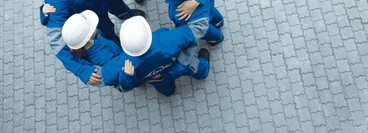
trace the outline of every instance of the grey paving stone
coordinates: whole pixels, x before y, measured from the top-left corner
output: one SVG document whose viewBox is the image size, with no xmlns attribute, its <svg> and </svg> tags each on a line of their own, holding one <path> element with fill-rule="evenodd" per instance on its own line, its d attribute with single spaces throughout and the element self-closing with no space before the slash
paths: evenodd
<svg viewBox="0 0 368 133">
<path fill-rule="evenodd" d="M 224 125 L 224 130 L 226 131 L 233 132 L 237 131 L 236 127 L 235 127 L 234 123 L 229 123 Z"/>
<path fill-rule="evenodd" d="M 300 24 L 300 19 L 299 21 L 298 15 L 294 14 L 287 14 L 287 19 L 290 26 L 294 26 Z M 293 12 L 295 12 L 294 10 Z"/>
<path fill-rule="evenodd" d="M 346 15 L 342 15 L 337 17 L 337 22 L 340 28 L 349 26 L 349 24 L 348 19 Z"/>
<path fill-rule="evenodd" d="M 306 49 L 297 49 L 295 50 L 296 56 L 297 56 L 299 61 L 305 61 L 309 59 L 309 57 L 308 53 Z"/>
<path fill-rule="evenodd" d="M 308 122 L 301 123 L 301 129 L 305 132 L 315 132 L 314 129 L 314 128 L 311 121 L 306 121 Z"/>
<path fill-rule="evenodd" d="M 349 110 L 353 112 L 358 111 L 362 110 L 361 109 L 360 102 L 359 104 L 359 99 L 357 98 L 350 98 L 352 99 L 347 99 L 348 107 L 349 105 Z"/>
<path fill-rule="evenodd" d="M 300 19 L 305 18 L 310 16 L 310 11 L 308 10 L 308 6 L 301 6 L 297 7 L 297 10 L 299 18 L 302 18 Z"/>
<path fill-rule="evenodd" d="M 222 97 L 224 98 L 220 98 L 220 110 L 227 110 L 231 108 L 232 107 L 230 99 L 230 97 Z"/>
<path fill-rule="evenodd" d="M 298 112 L 301 111 L 308 111 L 309 113 L 309 109 L 306 107 L 308 107 L 308 103 L 307 96 L 305 95 L 299 95 L 294 97 L 295 99 L 296 108 L 298 109 Z M 304 113 L 298 113 L 299 116 L 302 115 L 304 115 Z M 306 118 L 305 120 L 301 120 L 303 121 L 307 120 Z M 307 109 L 304 109 L 305 108 Z"/>
<path fill-rule="evenodd" d="M 331 39 L 331 43 L 333 48 L 335 48 L 343 46 L 343 43 L 340 36 L 332 36 Z"/>
<path fill-rule="evenodd" d="M 259 83 L 261 84 L 254 85 L 254 90 L 256 98 L 257 97 L 266 96 L 267 95 L 266 92 L 267 94 L 266 90 L 267 91 L 264 83 Z"/>
<path fill-rule="evenodd" d="M 237 128 L 242 127 L 243 127 L 247 125 L 248 125 L 248 120 L 246 118 L 246 114 L 242 114 L 244 113 L 240 114 L 236 114 L 235 117 L 236 125 L 235 123 L 236 127 L 239 127 Z"/>
<path fill-rule="evenodd" d="M 259 120 L 260 122 L 259 118 L 253 118 L 255 119 L 250 119 L 249 122 L 250 127 L 250 131 L 253 132 L 261 131 L 261 126 Z"/>
<path fill-rule="evenodd" d="M 326 32 L 322 32 L 315 34 L 317 35 L 318 43 L 320 44 L 324 44 L 329 43 L 330 39 L 328 33 Z"/>
<path fill-rule="evenodd" d="M 197 127 L 197 123 L 192 123 L 194 124 L 189 124 L 187 125 L 187 129 L 185 130 L 192 132 L 199 132 L 199 128 Z M 147 125 L 147 127 L 148 127 L 148 126 Z"/>
<path fill-rule="evenodd" d="M 267 32 L 268 43 L 269 41 L 270 43 L 279 41 L 279 37 L 280 38 L 278 34 L 277 35 L 277 31 L 273 30 L 275 31 L 271 31 Z"/>
<path fill-rule="evenodd" d="M 264 51 L 270 50 L 269 47 L 270 47 L 267 39 L 262 39 L 260 40 L 256 40 L 256 44 L 259 52 Z"/>
<path fill-rule="evenodd" d="M 304 33 L 305 39 L 306 41 L 311 42 L 311 41 L 314 42 L 316 41 L 317 37 L 313 29 L 305 29 L 307 30 L 303 30 L 303 35 Z"/>
<path fill-rule="evenodd" d="M 355 42 L 358 43 L 366 43 L 367 42 L 367 38 L 368 37 L 364 36 L 364 32 L 362 31 L 356 31 L 358 32 L 354 32 Z"/>
<path fill-rule="evenodd" d="M 357 90 L 359 90 L 366 93 L 365 87 L 366 89 L 368 86 L 367 87 L 367 83 L 368 82 L 364 81 L 364 77 L 356 77 L 358 78 L 354 78 L 354 81 L 357 87 Z M 364 101 L 365 100 L 361 101 L 364 102 Z"/>
<path fill-rule="evenodd" d="M 268 75 L 275 74 L 275 72 L 273 68 L 273 64 L 271 63 L 265 63 L 267 64 L 262 64 L 262 69 L 263 75 Z M 267 81 L 266 83 L 268 83 Z"/>
<path fill-rule="evenodd" d="M 317 89 L 320 90 L 324 90 L 329 88 L 328 85 L 327 81 L 327 77 L 317 77 L 316 80 Z"/>
<path fill-rule="evenodd" d="M 323 113 L 321 112 L 317 112 L 315 113 L 311 113 L 311 116 L 313 123 L 314 126 L 321 126 L 325 125 L 325 118 L 323 117 Z"/>
<path fill-rule="evenodd" d="M 334 36 L 337 35 L 341 34 L 339 32 L 339 30 L 338 25 L 334 23 L 334 24 L 327 25 L 327 30 L 329 35 L 334 37 L 328 37 L 330 38 L 330 42 L 331 42 L 335 41 L 331 39 L 334 38 L 338 38 Z"/>
<path fill-rule="evenodd" d="M 277 127 L 286 126 L 286 120 L 283 113 L 278 113 L 280 114 L 275 114 L 273 118 L 275 126 Z"/>
<path fill-rule="evenodd" d="M 348 39 L 353 38 L 353 33 L 350 27 L 343 27 L 345 28 L 340 28 L 340 32 L 342 36 L 342 39 Z"/>
<path fill-rule="evenodd" d="M 341 128 L 343 132 L 352 131 L 354 130 L 354 126 L 352 125 L 352 121 L 349 120 L 347 121 L 340 122 Z"/>
<path fill-rule="evenodd" d="M 340 129 L 340 125 L 336 116 L 334 116 L 326 118 L 326 124 L 328 125 L 327 128 L 329 131 L 336 130 Z"/>
<path fill-rule="evenodd" d="M 351 86 L 353 82 L 353 79 L 351 75 L 351 72 L 346 72 L 339 74 L 341 75 L 342 85 Z"/>
<path fill-rule="evenodd" d="M 234 122 L 234 114 L 232 112 L 234 111 L 230 109 L 228 110 L 224 110 L 223 112 L 225 113 L 222 113 L 223 123 L 230 123 Z M 235 128 L 235 125 L 234 126 Z"/>
<path fill-rule="evenodd" d="M 252 17 L 256 16 L 260 16 L 261 15 L 261 11 L 259 5 L 252 5 L 254 6 L 249 6 L 248 8 L 250 13 Z M 250 4 L 249 2 L 248 4 Z"/>
<path fill-rule="evenodd" d="M 283 112 L 282 101 L 280 100 L 273 100 L 275 101 L 270 101 L 271 111 L 272 114 L 276 114 L 281 113 Z"/>
<path fill-rule="evenodd" d="M 269 126 L 269 124 L 263 124 L 266 123 L 272 123 L 272 117 L 270 109 L 262 109 L 264 110 L 260 110 L 260 117 L 262 125 L 263 128 L 265 125 Z"/>
<path fill-rule="evenodd" d="M 287 119 L 288 130 L 291 131 L 297 131 L 295 132 L 301 131 L 300 127 L 300 123 L 298 122 L 298 118 L 294 117 L 293 118 Z"/>
<path fill-rule="evenodd" d="M 286 64 L 287 66 L 287 70 L 290 70 L 288 71 L 293 70 L 299 68 L 299 66 L 298 68 L 299 62 L 296 57 L 293 57 L 285 59 Z"/>
<path fill-rule="evenodd" d="M 268 98 L 268 100 L 272 101 L 277 100 L 281 99 L 280 98 L 280 95 L 278 91 L 278 88 L 274 87 L 270 88 L 267 92 L 268 96 L 267 94 Z"/>
<path fill-rule="evenodd" d="M 359 126 L 355 126 L 355 130 L 358 132 L 367 132 L 368 130 L 367 131 L 367 126 L 365 125 L 361 125 Z"/>
<path fill-rule="evenodd" d="M 364 116 L 362 111 L 357 111 L 355 112 L 351 112 L 354 126 L 358 126 L 366 124 L 365 123 L 365 121 Z"/>
<path fill-rule="evenodd" d="M 286 12 L 282 10 L 280 11 L 275 11 L 275 15 L 276 23 L 287 22 L 287 18 L 285 13 Z"/>
<path fill-rule="evenodd" d="M 308 40 L 306 43 L 307 49 L 308 47 L 308 52 L 311 53 L 318 52 L 319 50 L 319 46 L 317 40 Z"/>
<path fill-rule="evenodd" d="M 292 104 L 294 99 L 291 91 L 285 91 L 287 92 L 282 92 L 281 91 L 280 96 L 283 101 L 284 106 L 285 105 Z"/>
<path fill-rule="evenodd" d="M 266 39 L 267 37 L 267 33 L 264 27 L 260 27 L 255 29 L 254 30 L 255 39 L 259 39 L 257 40 L 262 39 Z"/>
<path fill-rule="evenodd" d="M 245 13 L 248 12 L 248 6 L 242 6 L 247 4 L 247 2 L 245 1 L 241 1 L 237 3 L 240 3 L 236 5 L 236 8 L 239 14 Z M 220 2 L 217 2 L 214 4 L 218 3 Z"/>
<path fill-rule="evenodd" d="M 259 52 L 260 62 L 261 63 L 265 63 L 268 64 L 266 63 L 271 62 L 271 58 L 270 51 L 261 51 L 263 52 Z M 269 69 L 271 69 L 270 67 Z"/>
<path fill-rule="evenodd" d="M 211 132 L 225 132 L 223 130 L 223 126 L 222 122 L 220 118 L 215 119 L 211 120 L 211 126 L 215 128 L 213 128 L 212 127 Z"/>
<path fill-rule="evenodd" d="M 259 55 L 257 47 L 250 47 L 252 48 L 248 48 L 246 51 L 247 55 L 247 59 L 249 60 L 258 59 L 259 57 Z"/>
<path fill-rule="evenodd" d="M 274 0 L 276 1 L 271 1 L 272 5 L 272 7 L 273 7 L 275 11 L 284 10 L 283 8 L 284 8 L 282 1 L 283 0 Z"/>
<path fill-rule="evenodd" d="M 297 68 L 296 70 L 291 71 L 290 70 L 288 74 L 290 78 L 290 83 L 300 82 L 301 81 L 300 72 Z"/>
<path fill-rule="evenodd" d="M 292 25 L 290 29 L 292 37 L 296 37 L 303 36 L 302 30 L 301 29 L 301 25 L 294 25 L 293 27 Z"/>
<path fill-rule="evenodd" d="M 277 28 L 279 29 L 277 29 L 279 34 L 285 34 L 290 33 L 290 26 L 289 28 L 288 23 L 284 22 L 280 22 L 282 23 L 277 23 Z"/>
<path fill-rule="evenodd" d="M 346 11 L 343 4 L 335 4 L 333 5 L 334 13 L 338 16 L 340 16 L 346 14 Z"/>
<path fill-rule="evenodd" d="M 368 21 L 367 17 L 364 16 L 367 16 L 368 12 L 367 10 L 364 11 L 360 12 L 360 17 L 362 20 L 362 22 L 366 23 L 367 21 L 368 23 Z"/>
<path fill-rule="evenodd" d="M 316 87 L 314 86 L 308 86 L 310 87 L 306 87 L 305 92 L 306 95 L 307 93 L 307 98 L 309 99 L 313 99 L 318 97 L 318 92 Z"/>
<path fill-rule="evenodd" d="M 273 8 L 264 8 L 266 9 L 261 9 L 263 18 L 265 24 L 264 24 L 267 28 L 267 23 L 265 22 L 269 21 L 274 22 L 275 17 L 274 13 Z"/>
</svg>

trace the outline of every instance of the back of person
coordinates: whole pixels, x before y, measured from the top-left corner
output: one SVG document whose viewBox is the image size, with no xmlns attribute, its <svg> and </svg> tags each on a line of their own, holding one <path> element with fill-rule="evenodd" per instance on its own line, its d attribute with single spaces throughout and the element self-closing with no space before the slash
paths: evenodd
<svg viewBox="0 0 368 133">
<path fill-rule="evenodd" d="M 106 64 L 109 61 L 116 56 L 120 55 L 123 51 L 122 48 L 115 44 L 115 42 L 100 35 L 97 35 L 94 40 L 94 44 L 87 50 L 84 57 L 82 58 L 84 59 L 91 63 L 95 65 L 102 66 Z"/>
<path fill-rule="evenodd" d="M 166 28 L 162 28 L 157 30 L 152 33 L 150 28 L 146 20 L 142 17 L 136 16 L 128 20 L 123 23 L 120 32 L 120 37 L 123 50 L 122 54 L 113 59 L 109 63 L 105 64 L 102 70 L 102 73 L 104 77 L 104 83 L 107 85 L 111 85 L 116 84 L 117 80 L 123 81 L 127 80 L 119 77 L 125 73 L 121 69 L 124 65 L 124 60 L 130 60 L 135 68 L 135 78 L 140 82 L 144 83 L 151 79 L 158 74 L 171 68 L 177 58 L 179 53 L 182 49 L 186 47 L 193 46 L 196 40 L 195 36 L 194 36 L 190 27 L 186 26 L 179 27 L 172 30 Z M 139 29 L 141 28 L 145 30 Z"/>
</svg>

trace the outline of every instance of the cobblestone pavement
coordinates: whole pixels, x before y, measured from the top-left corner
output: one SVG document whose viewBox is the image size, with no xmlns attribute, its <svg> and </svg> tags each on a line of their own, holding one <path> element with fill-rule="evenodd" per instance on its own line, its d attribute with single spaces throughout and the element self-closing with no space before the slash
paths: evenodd
<svg viewBox="0 0 368 133">
<path fill-rule="evenodd" d="M 54 56 L 45 37 L 45 28 L 39 23 L 39 10 L 42 0 L 0 0 L 0 107 L 0 133 L 38 132 L 151 132 L 205 132 L 263 132 L 267 133 L 274 132 L 314 132 L 321 133 L 330 132 L 367 133 L 368 109 L 368 89 L 367 85 L 368 65 L 368 5 L 366 0 L 216 0 L 216 6 L 225 17 L 225 25 L 222 29 L 226 39 L 218 46 L 210 47 L 206 44 L 200 44 L 211 49 L 211 70 L 208 78 L 200 81 L 185 77 L 178 79 L 176 83 L 178 87 L 177 92 L 169 98 L 157 93 L 149 84 L 122 94 L 110 87 L 100 88 L 86 86 L 72 74 L 64 69 L 63 65 Z M 173 27 L 167 15 L 168 6 L 161 0 L 148 0 L 142 5 L 138 5 L 132 0 L 125 1 L 132 8 L 137 8 L 147 11 L 149 22 L 153 30 L 163 27 Z M 121 21 L 111 16 L 118 28 Z"/>
</svg>

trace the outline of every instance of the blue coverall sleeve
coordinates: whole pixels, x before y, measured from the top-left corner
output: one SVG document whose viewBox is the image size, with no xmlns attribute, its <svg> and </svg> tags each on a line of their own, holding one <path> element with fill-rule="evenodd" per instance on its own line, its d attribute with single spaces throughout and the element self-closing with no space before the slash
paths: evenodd
<svg viewBox="0 0 368 133">
<path fill-rule="evenodd" d="M 63 46 L 65 47 L 59 51 L 56 55 L 57 58 L 63 63 L 64 67 L 75 75 L 79 77 L 83 83 L 87 84 L 90 77 L 94 70 L 94 67 L 88 62 L 72 54 L 67 46 Z"/>
<path fill-rule="evenodd" d="M 47 37 L 50 43 L 51 50 L 52 49 L 55 53 L 57 58 L 63 63 L 64 67 L 75 75 L 79 77 L 83 82 L 83 83 L 87 84 L 90 77 L 94 70 L 94 68 L 92 64 L 72 54 L 71 53 L 69 49 L 63 40 L 61 36 L 61 27 L 57 27 L 59 28 L 47 28 Z"/>
<path fill-rule="evenodd" d="M 188 23 L 188 25 L 185 25 L 175 28 L 171 30 L 162 30 L 160 29 L 154 32 L 153 33 L 153 38 L 159 38 L 157 39 L 161 42 L 158 43 L 166 44 L 170 44 L 168 48 L 167 46 L 168 51 L 172 51 L 175 53 L 180 52 L 182 49 L 190 47 L 194 45 L 197 40 L 201 38 L 205 35 L 208 28 L 209 23 L 209 19 L 207 18 L 202 18 Z"/>
<path fill-rule="evenodd" d="M 136 86 L 138 82 L 137 83 L 137 78 L 135 74 L 133 75 L 129 75 L 124 72 L 125 71 L 120 71 L 119 74 L 119 84 L 122 88 L 124 90 L 130 90 L 132 89 Z"/>
<path fill-rule="evenodd" d="M 171 45 L 166 45 L 165 50 L 162 51 L 169 51 L 173 53 L 177 53 L 181 51 L 183 49 L 188 47 L 193 46 L 196 40 L 191 29 L 188 25 L 184 25 L 179 27 L 178 27 L 171 30 L 164 30 L 160 29 L 154 32 L 152 38 L 158 38 L 156 39 L 160 41 L 156 43 L 166 44 L 170 44 Z"/>
<path fill-rule="evenodd" d="M 48 21 L 48 17 L 47 17 L 43 14 L 42 9 L 44 5 L 41 5 L 40 8 L 40 20 L 42 25 L 45 26 L 46 26 Z"/>
<path fill-rule="evenodd" d="M 195 0 L 198 2 L 203 5 L 203 4 L 207 3 L 205 2 L 209 0 Z"/>
</svg>

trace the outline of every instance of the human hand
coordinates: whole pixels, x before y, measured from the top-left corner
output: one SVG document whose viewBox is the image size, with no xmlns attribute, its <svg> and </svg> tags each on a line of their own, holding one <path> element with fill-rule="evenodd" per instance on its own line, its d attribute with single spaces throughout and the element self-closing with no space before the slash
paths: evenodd
<svg viewBox="0 0 368 133">
<path fill-rule="evenodd" d="M 161 77 L 161 76 L 162 75 L 158 74 L 154 76 L 153 79 L 157 79 Z"/>
<path fill-rule="evenodd" d="M 133 66 L 131 61 L 127 60 L 125 60 L 125 65 L 122 69 L 124 72 L 130 75 L 134 75 L 134 66 Z"/>
<path fill-rule="evenodd" d="M 51 6 L 50 4 L 44 4 L 44 5 L 42 9 L 43 14 L 47 17 L 49 13 L 55 12 L 56 10 L 57 9 L 53 7 L 55 6 Z"/>
<path fill-rule="evenodd" d="M 101 78 L 102 78 L 100 75 L 96 74 L 97 70 L 96 68 L 90 77 L 88 81 L 88 84 L 92 84 L 90 85 L 94 84 L 98 84 L 102 82 Z"/>
<path fill-rule="evenodd" d="M 187 21 L 191 18 L 192 14 L 196 9 L 198 7 L 200 3 L 195 0 L 188 0 L 184 2 L 177 7 L 176 11 L 181 12 L 175 16 L 178 17 L 180 17 L 179 20 L 185 19 L 185 21 Z"/>
</svg>

